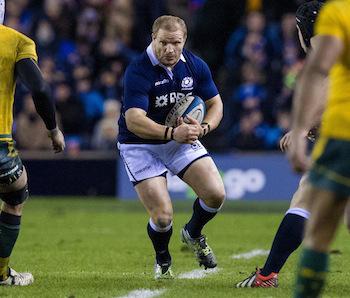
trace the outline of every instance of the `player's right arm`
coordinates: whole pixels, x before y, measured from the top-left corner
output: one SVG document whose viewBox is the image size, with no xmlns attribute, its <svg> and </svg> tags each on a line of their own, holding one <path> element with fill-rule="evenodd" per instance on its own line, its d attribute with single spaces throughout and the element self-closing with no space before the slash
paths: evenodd
<svg viewBox="0 0 350 298">
<path fill-rule="evenodd" d="M 48 85 L 44 80 L 41 73 L 39 68 L 34 60 L 30 58 L 25 58 L 16 62 L 15 69 L 16 74 L 20 79 L 25 86 L 29 89 L 32 94 L 33 100 L 37 111 L 40 116 L 43 120 L 48 130 L 48 134 L 52 141 L 53 148 L 56 153 L 64 150 L 65 144 L 64 138 L 62 132 L 58 128 L 56 122 L 55 112 L 55 108 L 54 104 L 50 99 L 50 89 Z"/>
<path fill-rule="evenodd" d="M 321 86 L 322 90 L 322 96 L 318 99 L 317 109 L 313 118 L 312 119 L 312 125 L 308 133 L 304 132 L 306 137 L 311 141 L 315 141 L 321 121 L 322 115 L 324 111 L 327 99 L 326 92 L 328 85 L 328 80 L 325 80 L 323 85 Z M 281 138 L 279 143 L 281 151 L 283 152 L 287 151 L 290 145 L 290 142 L 292 131 L 289 131 Z M 314 48 L 319 47 L 320 39 L 320 35 L 316 35 L 310 38 L 311 47 L 306 51 L 309 52 Z M 303 45 L 303 38 L 299 29 L 299 39 L 301 44 Z"/>
<path fill-rule="evenodd" d="M 145 78 L 145 77 L 135 65 L 130 65 L 125 74 L 124 83 L 124 93 L 125 119 L 128 130 L 143 139 L 164 140 L 168 140 L 173 139 L 178 142 L 183 143 L 192 143 L 197 140 L 200 133 L 198 128 L 185 123 L 175 128 L 167 128 L 167 126 L 157 123 L 147 116 L 147 112 L 149 103 L 149 94 L 151 86 L 150 81 Z"/>
<path fill-rule="evenodd" d="M 185 123 L 175 128 L 168 128 L 165 126 L 157 123 L 145 115 L 147 114 L 144 110 L 137 108 L 131 108 L 126 111 L 125 115 L 127 127 L 129 131 L 140 137 L 144 139 L 166 140 L 170 140 L 172 135 L 174 140 L 180 143 L 192 143 L 198 139 L 199 133 L 199 129 L 191 125 Z"/>
<path fill-rule="evenodd" d="M 320 34 L 318 46 L 311 51 L 307 58 L 305 67 L 301 75 L 294 95 L 293 108 L 293 131 L 291 139 L 291 144 L 289 157 L 293 166 L 296 171 L 305 171 L 308 166 L 306 155 L 306 142 L 303 136 L 313 124 L 313 120 L 316 116 L 317 112 L 320 108 L 319 98 L 323 97 L 324 90 L 323 86 L 328 77 L 330 71 L 333 66 L 342 53 L 344 48 L 344 43 L 342 38 L 332 34 Z"/>
</svg>

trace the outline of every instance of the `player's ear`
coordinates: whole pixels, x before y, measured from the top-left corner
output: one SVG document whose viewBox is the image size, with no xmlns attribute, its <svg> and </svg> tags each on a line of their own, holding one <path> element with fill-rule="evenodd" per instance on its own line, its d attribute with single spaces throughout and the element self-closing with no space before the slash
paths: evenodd
<svg viewBox="0 0 350 298">
<path fill-rule="evenodd" d="M 154 40 L 156 39 L 156 33 L 152 32 L 151 36 L 153 41 Z"/>
</svg>

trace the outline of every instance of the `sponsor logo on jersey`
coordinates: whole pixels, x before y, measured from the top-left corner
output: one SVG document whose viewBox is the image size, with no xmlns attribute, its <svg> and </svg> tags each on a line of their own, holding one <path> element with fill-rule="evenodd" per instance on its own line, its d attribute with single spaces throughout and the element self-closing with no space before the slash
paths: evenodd
<svg viewBox="0 0 350 298">
<path fill-rule="evenodd" d="M 191 77 L 187 77 L 183 78 L 183 79 L 181 83 L 182 90 L 192 90 L 193 88 L 193 78 Z"/>
<path fill-rule="evenodd" d="M 169 80 L 167 79 L 163 79 L 163 80 L 155 82 L 155 86 L 163 85 L 164 84 L 169 83 Z"/>
<path fill-rule="evenodd" d="M 175 103 L 187 95 L 191 95 L 191 93 L 183 94 L 185 93 L 177 92 L 173 92 L 164 95 L 156 96 L 155 105 L 155 107 L 158 108 L 164 107 L 170 104 L 174 104 Z"/>
<path fill-rule="evenodd" d="M 135 175 L 139 174 L 148 170 L 151 169 L 151 165 L 148 165 L 143 168 L 135 172 Z"/>
</svg>

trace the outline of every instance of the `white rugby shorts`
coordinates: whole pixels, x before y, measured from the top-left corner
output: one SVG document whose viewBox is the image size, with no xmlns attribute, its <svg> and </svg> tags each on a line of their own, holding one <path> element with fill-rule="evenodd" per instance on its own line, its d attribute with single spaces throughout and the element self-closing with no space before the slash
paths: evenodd
<svg viewBox="0 0 350 298">
<path fill-rule="evenodd" d="M 143 180 L 154 177 L 165 175 L 168 170 L 173 174 L 181 177 L 189 165 L 198 159 L 209 155 L 204 146 L 198 140 L 193 144 L 181 144 L 175 141 L 171 141 L 165 144 L 122 144 L 118 143 L 118 148 L 127 173 L 131 182 L 135 185 Z"/>
</svg>

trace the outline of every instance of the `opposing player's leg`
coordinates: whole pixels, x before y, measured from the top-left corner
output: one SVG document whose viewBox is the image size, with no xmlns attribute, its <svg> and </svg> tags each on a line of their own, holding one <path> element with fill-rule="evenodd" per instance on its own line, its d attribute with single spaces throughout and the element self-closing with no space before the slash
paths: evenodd
<svg viewBox="0 0 350 298">
<path fill-rule="evenodd" d="M 301 255 L 298 273 L 297 285 L 295 288 L 295 297 L 319 297 L 325 281 L 328 262 L 328 251 L 336 230 L 345 210 L 348 199 L 350 195 L 350 158 L 348 153 L 350 149 L 350 142 L 346 140 L 329 139 L 324 137 L 320 137 L 314 148 L 312 155 L 314 162 L 309 173 L 310 190 L 307 195 L 311 203 L 311 217 L 307 224 L 306 228 L 303 251 Z"/>
<path fill-rule="evenodd" d="M 205 156 L 194 161 L 183 173 L 182 179 L 194 190 L 198 197 L 193 204 L 193 213 L 191 218 L 182 230 L 181 232 L 182 240 L 195 251 L 199 264 L 204 266 L 206 268 L 214 268 L 217 264 L 215 256 L 213 252 L 207 243 L 206 238 L 202 233 L 202 228 L 212 219 L 213 219 L 223 204 L 225 197 L 225 191 L 223 183 L 217 168 L 211 157 Z"/>
<path fill-rule="evenodd" d="M 347 226 L 349 233 L 350 231 L 350 200 L 349 200 L 346 206 L 344 214 L 344 221 L 346 226 Z"/>
<path fill-rule="evenodd" d="M 34 280 L 31 273 L 17 273 L 16 271 L 9 267 L 10 256 L 17 240 L 19 234 L 22 211 L 25 200 L 28 198 L 27 175 L 25 169 L 21 164 L 17 164 L 14 169 L 18 166 L 19 171 L 14 171 L 12 175 L 7 177 L 11 184 L 0 184 L 0 197 L 3 202 L 0 214 L 0 285 L 14 285 L 25 286 L 31 284 Z M 18 172 L 20 176 L 16 176 Z"/>
<path fill-rule="evenodd" d="M 310 186 L 307 182 L 307 177 L 305 174 L 301 179 L 297 190 L 293 196 L 290 206 L 285 215 L 276 233 L 267 259 L 262 269 L 259 268 L 248 277 L 236 284 L 236 287 L 278 287 L 278 274 L 290 255 L 299 247 L 303 240 L 304 228 L 306 221 L 309 217 L 310 203 L 308 199 L 307 192 L 310 191 Z"/>
<path fill-rule="evenodd" d="M 297 284 L 295 288 L 295 297 L 319 297 L 323 287 L 325 280 L 328 264 L 328 253 L 330 245 L 334 237 L 336 230 L 344 212 L 347 201 L 347 196 L 338 194 L 334 192 L 313 187 L 308 194 L 309 198 L 314 200 L 311 210 L 311 216 L 306 226 L 304 244 L 304 248 L 301 255 L 298 273 Z"/>
<path fill-rule="evenodd" d="M 166 180 L 164 176 L 160 176 L 144 180 L 137 184 L 135 188 L 141 201 L 145 207 L 150 216 L 149 222 L 147 226 L 147 231 L 153 245 L 156 254 L 155 275 L 156 279 L 172 278 L 173 274 L 171 270 L 171 258 L 168 247 L 171 235 L 172 235 L 172 228 L 173 210 L 172 205 L 167 188 Z"/>
</svg>

